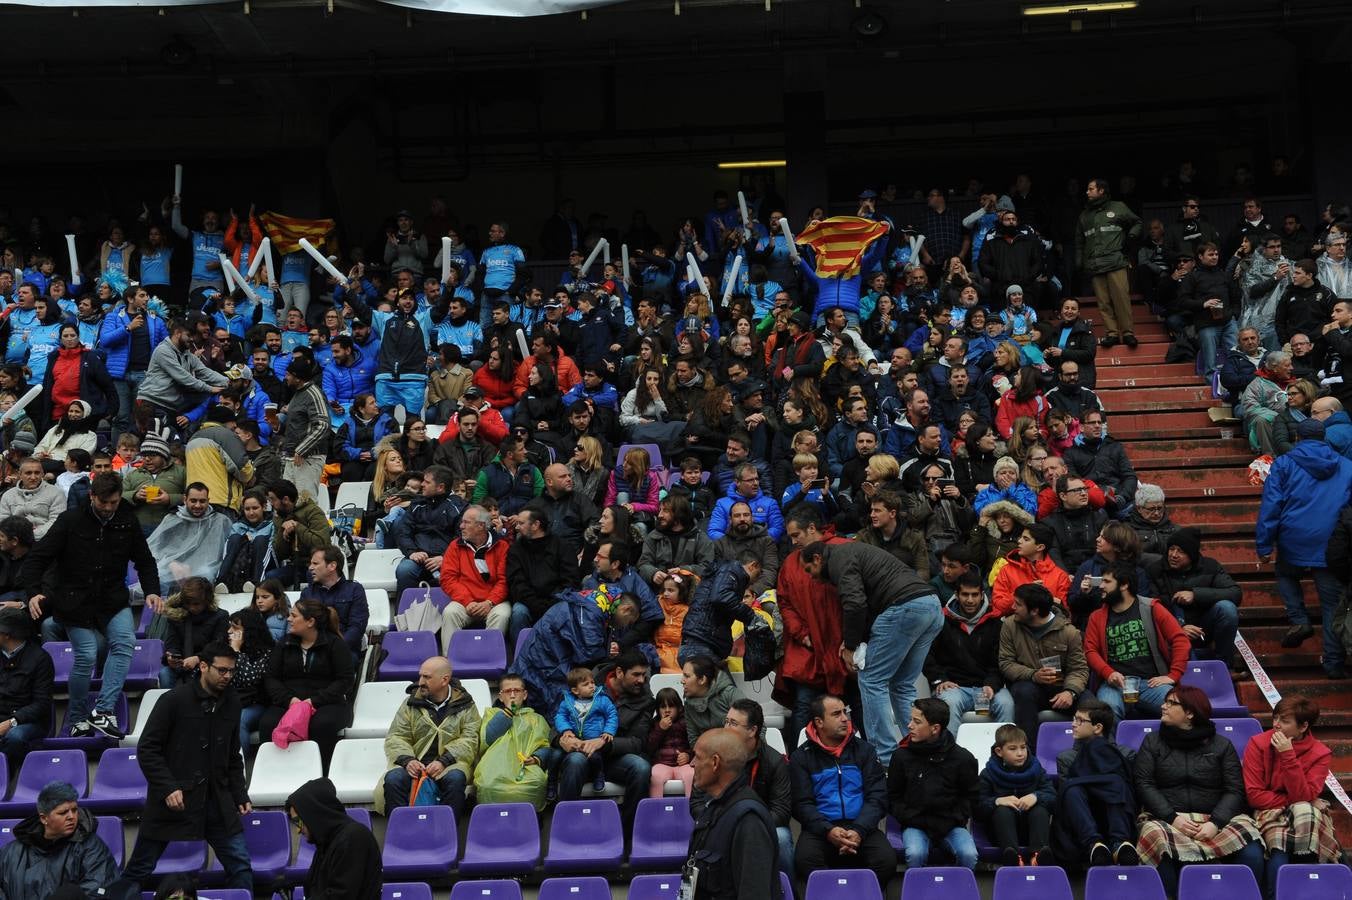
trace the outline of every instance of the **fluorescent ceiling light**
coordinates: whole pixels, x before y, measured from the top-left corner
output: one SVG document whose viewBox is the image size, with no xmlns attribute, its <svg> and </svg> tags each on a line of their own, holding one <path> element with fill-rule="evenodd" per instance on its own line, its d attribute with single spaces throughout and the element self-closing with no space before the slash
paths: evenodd
<svg viewBox="0 0 1352 900">
<path fill-rule="evenodd" d="M 768 159 L 766 160 L 734 161 L 717 163 L 717 168 L 726 170 L 731 169 L 768 168 L 786 167 L 787 161 L 783 159 Z"/>
<path fill-rule="evenodd" d="M 1108 2 L 1092 2 L 1077 4 L 1073 3 L 1067 4 L 1031 6 L 1023 6 L 1022 13 L 1027 16 L 1052 15 L 1061 15 L 1129 10 L 1137 8 L 1139 4 L 1138 0 L 1108 0 Z"/>
</svg>

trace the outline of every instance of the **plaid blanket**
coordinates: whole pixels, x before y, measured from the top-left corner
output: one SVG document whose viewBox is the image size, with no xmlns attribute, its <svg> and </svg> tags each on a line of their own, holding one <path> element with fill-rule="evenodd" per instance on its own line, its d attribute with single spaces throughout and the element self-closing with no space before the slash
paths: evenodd
<svg viewBox="0 0 1352 900">
<path fill-rule="evenodd" d="M 1261 833 L 1255 820 L 1247 815 L 1237 815 L 1214 836 L 1206 840 L 1201 840 L 1185 835 L 1171 824 L 1143 814 L 1137 819 L 1141 828 L 1136 849 L 1142 860 L 1156 867 L 1164 858 L 1172 858 L 1181 862 L 1198 862 L 1223 858 L 1238 852 L 1249 843 L 1261 840 Z M 1192 822 L 1202 823 L 1210 820 L 1207 814 L 1187 813 Z"/>
<path fill-rule="evenodd" d="M 1255 820 L 1261 832 L 1263 841 L 1268 851 L 1284 851 L 1292 855 L 1314 855 L 1322 863 L 1333 863 L 1339 861 L 1340 849 L 1331 815 L 1309 802 L 1298 802 L 1284 808 L 1260 810 L 1255 813 Z"/>
</svg>

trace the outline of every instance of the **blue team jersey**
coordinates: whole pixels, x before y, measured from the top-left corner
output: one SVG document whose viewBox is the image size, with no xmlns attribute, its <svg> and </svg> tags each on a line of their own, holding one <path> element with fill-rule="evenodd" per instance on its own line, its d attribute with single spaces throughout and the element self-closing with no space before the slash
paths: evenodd
<svg viewBox="0 0 1352 900">
<path fill-rule="evenodd" d="M 126 256 L 127 254 L 127 248 L 110 247 L 107 260 L 103 272 L 105 274 L 112 272 L 126 273 L 128 269 Z"/>
<path fill-rule="evenodd" d="M 29 331 L 27 364 L 31 372 L 31 384 L 41 384 L 45 376 L 49 354 L 59 348 L 59 333 L 62 323 L 58 322 L 51 325 L 43 325 L 36 322 Z"/>
<path fill-rule="evenodd" d="M 12 364 L 23 364 L 27 358 L 29 341 L 32 329 L 38 325 L 38 320 L 36 310 L 24 310 L 15 308 L 10 314 L 8 320 L 10 330 L 6 347 L 5 362 Z"/>
<path fill-rule="evenodd" d="M 140 257 L 140 282 L 144 285 L 166 285 L 170 283 L 170 265 L 173 247 L 163 247 L 156 250 L 143 250 Z"/>
<path fill-rule="evenodd" d="M 219 256 L 224 250 L 224 232 L 210 233 L 191 231 L 190 236 L 193 249 L 193 264 L 191 278 L 195 281 L 220 282 L 224 275 L 219 269 Z M 208 263 L 215 263 L 218 268 L 214 270 L 206 268 Z"/>
<path fill-rule="evenodd" d="M 309 279 L 311 260 L 310 256 L 302 249 L 282 256 L 280 284 L 301 283 L 307 283 Z"/>
<path fill-rule="evenodd" d="M 474 253 L 467 247 L 462 245 L 458 248 L 452 248 L 449 255 L 450 262 L 459 266 L 462 274 L 462 280 L 468 276 L 470 268 L 476 266 L 476 259 Z"/>
<path fill-rule="evenodd" d="M 523 251 L 514 244 L 498 244 L 485 249 L 480 259 L 484 272 L 484 288 L 506 291 L 510 288 L 516 276 L 515 268 L 517 263 L 524 263 L 526 258 Z"/>
</svg>

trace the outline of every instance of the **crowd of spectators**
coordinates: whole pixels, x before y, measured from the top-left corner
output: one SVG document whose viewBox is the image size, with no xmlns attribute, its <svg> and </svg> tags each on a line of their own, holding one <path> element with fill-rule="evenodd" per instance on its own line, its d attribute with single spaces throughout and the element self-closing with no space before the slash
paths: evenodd
<svg viewBox="0 0 1352 900">
<path fill-rule="evenodd" d="M 745 218 L 721 191 L 706 216 L 684 220 L 670 244 L 654 233 L 629 243 L 630 259 L 583 263 L 598 239 L 563 210 L 546 227 L 568 262 L 557 285 L 536 283 L 506 221 L 492 223 L 485 246 L 468 247 L 452 219 L 419 229 L 407 210 L 394 217 L 380 255 L 352 248 L 335 279 L 298 250 L 254 268 L 263 233 L 255 217 L 201 210 L 199 227 L 186 226 L 177 196 L 134 237 L 118 223 L 74 279 L 60 272 L 49 236 L 8 245 L 1 274 L 0 589 L 0 647 L 35 667 L 4 672 L 0 749 L 16 760 L 46 732 L 51 683 L 29 641 L 71 641 L 70 734 L 122 737 L 114 714 L 134 638 L 128 564 L 166 639 L 162 686 L 192 691 L 224 646 L 233 654 L 241 748 L 267 739 L 301 703 L 326 765 L 350 716 L 370 612 L 364 586 L 351 580 L 322 499 L 341 483 L 370 483 L 359 512 L 375 547 L 398 549 L 397 589 L 438 586 L 450 602 L 425 618 L 446 652 L 459 629 L 533 630 L 482 716 L 442 656 L 427 660 L 390 730 L 376 805 L 404 805 L 426 775 L 438 801 L 462 811 L 467 793 L 545 803 L 618 783 L 628 824 L 638 801 L 678 779 L 701 807 L 693 766 L 701 733 L 721 727 L 746 736 L 750 784 L 771 809 L 785 870 L 864 865 L 889 878 L 897 860 L 877 826 L 889 812 L 900 823 L 907 866 L 945 855 L 975 864 L 969 820 L 985 821 L 1009 864 L 1023 862 L 1154 863 L 1170 885 L 1178 863 L 1232 856 L 1261 872 L 1293 856 L 1326 856 L 1329 828 L 1311 703 L 1291 700 L 1242 761 L 1212 727 L 1207 699 L 1180 681 L 1189 655 L 1218 658 L 1243 677 L 1234 649 L 1241 591 L 1195 529 L 1171 523 L 1164 490 L 1139 477 L 1095 383 L 1099 348 L 1138 347 L 1129 295 L 1139 290 L 1166 320 L 1173 347 L 1228 391 L 1255 449 L 1277 455 L 1260 518 L 1259 554 L 1277 548 L 1293 647 L 1312 635 L 1298 585 L 1312 576 L 1325 606 L 1324 669 L 1345 679 L 1340 640 L 1328 624 L 1349 575 L 1329 539 L 1352 490 L 1352 427 L 1343 411 L 1342 353 L 1352 353 L 1352 263 L 1346 260 L 1347 208 L 1332 203 L 1307 244 L 1250 198 L 1224 236 L 1187 195 L 1176 223 L 1144 222 L 1099 179 L 1089 181 L 1071 245 L 1052 240 L 1026 178 L 1013 196 L 982 192 L 978 212 L 961 220 L 936 189 L 916 226 L 892 221 L 865 190 L 856 215 L 883 227 L 845 273 L 820 275 L 812 247 L 786 238 L 782 211 L 755 198 Z M 788 762 L 766 747 L 762 708 L 739 697 L 728 664 L 774 668 L 776 697 L 790 709 Z M 1034 755 L 1040 720 L 1071 719 L 1078 741 L 1055 789 Z M 968 713 L 1005 722 L 988 762 L 955 745 L 955 731 Z M 1162 720 L 1133 759 L 1110 739 L 1127 714 Z M 252 604 L 233 616 L 216 608 L 219 592 L 252 592 Z M 1097 294 L 1101 329 L 1082 316 L 1075 286 Z M 649 693 L 650 675 L 680 674 L 682 689 Z M 97 697 L 89 687 L 98 655 L 107 654 Z M 44 386 L 39 399 L 15 408 L 30 384 Z M 64 815 L 59 792 L 40 815 Z"/>
</svg>

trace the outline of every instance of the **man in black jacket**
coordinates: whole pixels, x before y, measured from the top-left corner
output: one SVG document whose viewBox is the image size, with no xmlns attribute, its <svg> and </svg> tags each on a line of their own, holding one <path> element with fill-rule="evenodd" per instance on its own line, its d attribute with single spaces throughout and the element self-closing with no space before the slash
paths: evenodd
<svg viewBox="0 0 1352 900">
<path fill-rule="evenodd" d="M 541 504 L 550 521 L 550 531 L 559 541 L 561 555 L 566 567 L 564 576 L 571 585 L 579 582 L 581 573 L 576 562 L 580 554 L 584 531 L 599 515 L 592 501 L 584 495 L 574 491 L 572 476 L 568 466 L 556 462 L 544 470 L 545 489 L 535 502 Z"/>
<path fill-rule="evenodd" d="M 71 737 L 89 737 L 96 731 L 115 739 L 123 737 L 114 712 L 133 653 L 136 629 L 125 579 L 129 562 L 134 562 L 147 605 L 158 613 L 161 603 L 158 569 L 140 525 L 129 505 L 122 503 L 122 480 L 115 473 L 100 473 L 91 480 L 89 504 L 61 514 L 26 558 L 19 577 L 30 598 L 29 611 L 35 621 L 48 614 L 65 629 L 76 657 L 69 680 Z M 103 633 L 107 641 L 107 660 L 102 671 L 102 687 L 91 713 L 88 692 L 98 649 L 96 631 Z M 54 583 L 50 595 L 44 594 L 44 578 L 50 574 Z"/>
<path fill-rule="evenodd" d="M 913 707 L 908 735 L 892 758 L 887 779 L 889 810 L 901 827 L 905 861 L 908 869 L 928 865 L 931 842 L 943 841 L 960 865 L 973 870 L 977 861 L 977 849 L 966 825 L 971 816 L 979 793 L 978 766 L 972 754 L 958 744 L 946 726 L 950 712 L 943 701 L 932 697 L 918 700 Z"/>
<path fill-rule="evenodd" d="M 1117 496 L 1116 508 L 1124 508 L 1133 502 L 1138 484 L 1138 478 L 1122 444 L 1108 436 L 1105 413 L 1099 408 L 1085 408 L 1081 418 L 1083 440 L 1065 451 L 1065 459 L 1071 471 L 1097 484 L 1105 493 L 1110 491 Z"/>
<path fill-rule="evenodd" d="M 28 750 L 49 733 L 54 676 L 54 666 L 50 655 L 37 643 L 32 641 L 33 625 L 31 618 L 21 609 L 0 609 L 0 676 L 0 751 L 7 757 L 11 771 L 17 770 Z"/>
<path fill-rule="evenodd" d="M 328 778 L 318 778 L 305 783 L 289 796 L 286 802 L 286 812 L 305 840 L 315 845 L 315 854 L 304 884 L 305 896 L 332 900 L 377 900 L 381 897 L 383 872 L 380 847 L 370 830 L 349 817 L 338 798 L 333 784 Z"/>
<path fill-rule="evenodd" d="M 747 782 L 768 808 L 775 829 L 780 870 L 792 875 L 794 849 L 790 825 L 792 810 L 792 788 L 786 759 L 781 753 L 768 745 L 764 739 L 765 727 L 763 708 L 755 701 L 744 697 L 735 701 L 725 715 L 724 728 L 743 737 L 747 747 L 748 759 L 746 770 Z"/>
<path fill-rule="evenodd" d="M 516 539 L 509 548 L 506 565 L 506 574 L 512 606 L 508 635 L 509 642 L 513 647 L 518 634 L 538 620 L 553 603 L 555 593 L 565 587 L 564 564 L 557 541 L 550 532 L 551 523 L 541 507 L 530 503 L 515 516 Z"/>
<path fill-rule="evenodd" d="M 743 603 L 744 593 L 760 573 L 760 561 L 752 552 L 744 552 L 734 561 L 721 561 L 711 565 L 708 576 L 699 583 L 691 597 L 682 628 L 682 639 L 677 660 L 682 664 L 698 656 L 707 656 L 716 660 L 725 659 L 731 654 L 733 642 L 732 625 L 736 620 L 746 625 L 756 616 L 751 607 Z"/>
<path fill-rule="evenodd" d="M 155 704 L 138 745 L 138 761 L 148 785 L 147 798 L 135 848 L 125 867 L 124 876 L 148 888 L 154 884 L 153 869 L 171 840 L 207 840 L 223 867 L 227 887 L 250 890 L 254 889 L 250 858 L 239 817 L 253 810 L 247 793 L 239 737 L 240 705 L 237 694 L 229 688 L 237 663 L 237 653 L 224 643 L 213 642 L 201 650 L 198 678 L 177 687 Z"/>
<path fill-rule="evenodd" d="M 1194 645 L 1213 648 L 1214 656 L 1235 669 L 1234 642 L 1239 622 L 1238 605 L 1243 601 L 1241 588 L 1219 562 L 1202 554 L 1202 534 L 1195 526 L 1178 529 L 1168 536 L 1163 556 L 1146 567 L 1150 582 L 1160 600 L 1175 614 Z M 1282 645 L 1289 648 L 1298 646 L 1315 631 L 1308 626 L 1292 625 L 1283 637 Z"/>
<path fill-rule="evenodd" d="M 976 710 L 978 699 L 984 698 L 990 722 L 1010 722 L 1013 716 L 1013 702 L 999 670 L 998 648 L 1001 619 L 993 610 L 984 589 L 984 580 L 978 572 L 968 570 L 959 575 L 953 596 L 944 607 L 944 626 L 931 647 L 923 671 L 935 696 L 949 707 L 948 732 L 956 734 L 964 713 Z"/>
<path fill-rule="evenodd" d="M 396 567 L 396 596 L 400 596 L 404 590 L 417 586 L 420 581 L 438 584 L 441 559 L 450 544 L 458 535 L 458 524 L 467 506 L 461 497 L 451 492 L 454 476 L 450 469 L 436 464 L 424 470 L 422 496 L 414 500 L 396 527 L 397 546 L 406 557 Z"/>
<path fill-rule="evenodd" d="M 864 711 L 865 729 L 881 763 L 886 764 L 898 743 L 898 728 L 907 721 L 894 722 L 893 715 L 908 717 L 915 694 L 914 681 L 921 673 L 929 648 L 942 627 L 942 611 L 934 589 L 888 551 L 861 543 L 831 544 L 817 542 L 802 549 L 800 557 L 804 570 L 813 578 L 831 583 L 838 589 L 843 609 L 842 644 L 839 651 L 848 674 L 859 673 L 859 685 Z M 866 652 L 859 652 L 859 647 L 867 642 Z"/>
<path fill-rule="evenodd" d="M 696 822 L 689 845 L 689 858 L 694 871 L 686 875 L 687 885 L 693 887 L 692 900 L 781 900 L 780 880 L 774 864 L 775 842 L 770 814 L 758 794 L 745 781 L 748 752 L 739 734 L 727 727 L 704 732 L 695 745 L 693 762 L 695 787 L 712 798 Z"/>
</svg>

